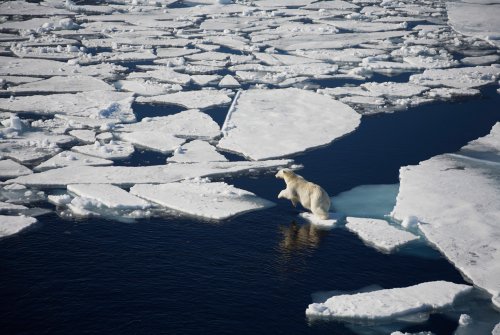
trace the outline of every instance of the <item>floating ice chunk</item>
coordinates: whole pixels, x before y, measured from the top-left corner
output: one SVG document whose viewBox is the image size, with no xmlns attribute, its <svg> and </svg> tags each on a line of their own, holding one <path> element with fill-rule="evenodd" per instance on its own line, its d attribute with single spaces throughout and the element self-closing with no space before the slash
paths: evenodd
<svg viewBox="0 0 500 335">
<path fill-rule="evenodd" d="M 125 69 L 115 65 L 104 63 L 96 65 L 82 66 L 72 65 L 57 61 L 41 59 L 29 59 L 9 57 L 0 56 L 0 75 L 12 75 L 16 76 L 21 75 L 46 77 L 75 75 L 79 74 L 97 77 L 104 79 L 114 79 L 119 72 Z"/>
<path fill-rule="evenodd" d="M 180 48 L 157 48 L 156 51 L 157 56 L 163 58 L 172 58 L 185 56 L 193 54 L 200 52 L 200 50 L 191 48 L 192 49 Z"/>
<path fill-rule="evenodd" d="M 179 146 L 185 142 L 185 140 L 165 132 L 161 131 L 137 131 L 129 133 L 127 132 L 116 133 L 116 136 L 122 140 L 133 144 L 137 147 L 144 148 L 163 153 L 168 153 L 172 152 Z"/>
<path fill-rule="evenodd" d="M 85 143 L 94 143 L 96 134 L 93 130 L 83 129 L 79 129 L 77 130 L 73 130 L 69 132 L 70 135 L 75 137 L 79 140 Z"/>
<path fill-rule="evenodd" d="M 130 192 L 138 196 L 175 210 L 191 215 L 209 219 L 220 220 L 226 219 L 244 213 L 261 209 L 272 207 L 274 203 L 258 197 L 253 193 L 236 188 L 223 182 L 208 183 L 189 181 L 184 182 L 155 185 L 146 184 L 133 186 Z"/>
<path fill-rule="evenodd" d="M 210 116 L 197 110 L 188 110 L 172 115 L 161 117 L 142 118 L 141 122 L 130 124 L 122 125 L 116 128 L 115 131 L 133 132 L 140 131 L 161 132 L 183 138 L 190 138 L 211 139 L 220 135 L 220 127 L 216 122 L 212 120 Z"/>
<path fill-rule="evenodd" d="M 356 63 L 367 57 L 372 57 L 386 53 L 382 50 L 376 49 L 349 48 L 347 49 L 339 50 L 320 49 L 316 50 L 298 50 L 294 52 L 299 55 L 310 58 L 334 62 Z"/>
<path fill-rule="evenodd" d="M 321 22 L 334 26 L 339 29 L 346 30 L 352 32 L 376 32 L 396 30 L 406 29 L 405 24 L 397 23 L 371 22 L 367 22 L 354 20 L 321 20 Z"/>
<path fill-rule="evenodd" d="M 479 66 L 477 67 L 468 67 L 444 69 L 434 69 L 426 70 L 421 74 L 415 74 L 410 77 L 410 82 L 418 85 L 434 87 L 443 86 L 466 89 L 470 88 L 474 88 L 494 83 L 500 75 L 500 68 L 491 66 Z"/>
<path fill-rule="evenodd" d="M 62 188 L 69 184 L 83 183 L 94 184 L 112 184 L 120 186 L 129 186 L 134 184 L 153 183 L 168 183 L 190 178 L 203 177 L 209 177 L 230 176 L 233 174 L 242 173 L 250 171 L 273 170 L 277 168 L 285 167 L 291 164 L 291 160 L 267 160 L 269 161 L 253 162 L 244 161 L 230 162 L 209 162 L 186 164 L 179 164 L 173 163 L 165 165 L 136 167 L 116 166 L 103 167 L 81 166 L 76 174 L 74 167 L 69 167 L 58 169 L 54 169 L 26 176 L 22 176 L 6 181 L 9 185 L 15 183 L 20 183 L 26 185 L 43 187 L 48 188 Z"/>
<path fill-rule="evenodd" d="M 94 91 L 98 90 L 103 91 L 114 91 L 113 87 L 101 80 L 90 76 L 68 76 L 66 77 L 54 77 L 44 80 L 23 84 L 16 86 L 10 87 L 9 91 L 16 93 L 72 93 L 88 91 Z"/>
<path fill-rule="evenodd" d="M 196 91 L 179 92 L 175 93 L 151 97 L 141 97 L 137 98 L 137 102 L 160 104 L 166 104 L 179 105 L 191 109 L 202 109 L 229 104 L 231 100 L 225 93 L 214 90 L 200 90 Z"/>
<path fill-rule="evenodd" d="M 141 79 L 135 79 L 131 80 L 121 80 L 114 83 L 114 86 L 119 90 L 133 92 L 138 95 L 145 96 L 152 96 L 165 94 L 180 91 L 182 90 L 182 86 L 175 84 L 171 84 L 159 83 L 154 81 Z"/>
<path fill-rule="evenodd" d="M 226 60 L 229 58 L 230 54 L 221 52 L 210 51 L 212 52 L 207 52 L 197 53 L 190 55 L 184 57 L 188 59 L 195 61 L 202 60 L 206 60 L 213 61 L 211 60 L 220 61 Z"/>
<path fill-rule="evenodd" d="M 72 198 L 70 195 L 66 194 L 61 194 L 63 195 L 50 195 L 47 197 L 49 202 L 57 206 L 60 206 L 67 205 L 72 202 Z"/>
<path fill-rule="evenodd" d="M 134 151 L 134 147 L 130 143 L 118 141 L 113 141 L 109 143 L 102 144 L 97 141 L 93 144 L 81 146 L 76 146 L 72 147 L 73 151 L 87 155 L 106 159 L 115 160 L 123 159 L 127 158 L 132 155 Z"/>
<path fill-rule="evenodd" d="M 134 72 L 129 75 L 128 78 L 153 78 L 157 80 L 157 81 L 175 84 L 183 85 L 183 86 L 187 85 L 191 82 L 191 78 L 189 75 L 177 72 L 169 68 L 161 68 L 163 69 L 154 70 L 143 72 Z"/>
<path fill-rule="evenodd" d="M 0 238 L 2 238 L 15 234 L 37 222 L 36 218 L 24 216 L 10 216 L 0 215 Z"/>
<path fill-rule="evenodd" d="M 18 97 L 11 101 L 10 99 L 0 99 L 0 109 L 20 113 L 35 113 L 43 115 L 47 115 L 58 114 L 72 116 L 78 116 L 92 119 L 113 121 L 116 122 L 131 122 L 135 121 L 135 116 L 132 109 L 133 95 L 129 93 L 109 91 L 89 91 L 73 94 L 36 95 L 32 96 Z"/>
<path fill-rule="evenodd" d="M 33 3 L 22 1 L 9 1 L 0 5 L 0 13 L 7 16 L 7 15 L 11 16 L 15 15 L 24 16 L 45 16 L 64 15 L 66 16 L 75 14 L 69 11 L 62 9 L 41 5 L 38 3 Z"/>
<path fill-rule="evenodd" d="M 471 57 L 465 57 L 460 60 L 461 63 L 465 65 L 474 66 L 485 65 L 489 65 L 495 63 L 497 63 L 500 59 L 500 55 L 492 54 L 494 55 L 490 55 Z"/>
<path fill-rule="evenodd" d="M 67 186 L 67 191 L 84 198 L 93 200 L 111 209 L 145 209 L 151 206 L 149 202 L 139 198 L 120 188 L 109 184 L 73 184 Z"/>
<path fill-rule="evenodd" d="M 69 151 L 65 151 L 57 154 L 48 160 L 35 167 L 34 170 L 38 172 L 58 168 L 67 167 L 92 166 L 105 166 L 112 165 L 113 161 L 106 159 L 99 158 L 91 156 L 76 152 Z"/>
<path fill-rule="evenodd" d="M 453 67 L 458 65 L 459 63 L 458 61 L 454 60 L 450 57 L 426 56 L 410 56 L 402 58 L 404 61 L 418 68 L 426 69 L 445 68 Z"/>
<path fill-rule="evenodd" d="M 240 87 L 240 83 L 232 76 L 231 75 L 227 75 L 219 82 L 218 86 L 220 87 L 227 88 L 236 88 Z"/>
<path fill-rule="evenodd" d="M 403 83 L 389 82 L 379 83 L 371 82 L 362 84 L 361 86 L 369 91 L 376 96 L 402 97 L 411 97 L 420 94 L 429 89 L 429 88 L 422 86 L 409 83 Z"/>
<path fill-rule="evenodd" d="M 392 213 L 395 218 L 401 220 L 413 214 L 420 221 L 419 228 L 428 240 L 434 245 L 477 286 L 486 290 L 495 297 L 500 293 L 500 261 L 500 234 L 497 223 L 500 222 L 500 170 L 498 166 L 500 159 L 500 123 L 496 123 L 488 136 L 476 140 L 464 147 L 456 154 L 447 154 L 436 156 L 415 166 L 408 166 L 400 169 L 400 178 L 401 184 L 396 205 Z"/>
<path fill-rule="evenodd" d="M 183 145 L 176 150 L 175 151 L 173 156 L 168 158 L 167 162 L 185 163 L 217 161 L 227 161 L 226 157 L 216 151 L 215 147 L 214 147 L 207 142 L 199 140 L 195 140 Z"/>
<path fill-rule="evenodd" d="M 471 286 L 442 281 L 434 281 L 403 288 L 384 289 L 376 291 L 351 295 L 340 295 L 331 297 L 323 303 L 316 303 L 310 304 L 306 311 L 306 315 L 313 318 L 318 317 L 357 321 L 370 320 L 391 319 L 417 313 L 428 313 L 448 306 L 452 304 L 458 296 L 468 293 L 472 290 Z"/>
<path fill-rule="evenodd" d="M 303 90 L 291 88 L 287 89 L 265 90 L 256 89 L 242 92 L 233 105 L 226 118 L 223 129 L 224 136 L 217 145 L 221 149 L 239 153 L 253 159 L 259 160 L 290 155 L 318 146 L 324 145 L 352 131 L 358 126 L 360 117 L 353 109 L 342 103 L 326 96 Z M 304 111 L 315 111 L 313 115 Z"/>
<path fill-rule="evenodd" d="M 205 86 L 209 85 L 214 84 L 221 79 L 221 76 L 219 75 L 192 75 L 191 77 L 193 82 L 198 85 L 201 86 Z"/>
<path fill-rule="evenodd" d="M 382 220 L 361 218 L 347 217 L 347 221 L 346 228 L 355 233 L 364 241 L 369 245 L 371 245 L 384 252 L 392 252 L 401 246 L 419 238 L 419 237 L 411 233 L 399 229 Z"/>
<path fill-rule="evenodd" d="M 455 30 L 463 34 L 484 39 L 497 47 L 500 47 L 500 23 L 498 19 L 500 16 L 500 4 L 496 3 L 489 3 L 485 4 L 475 3 L 459 3 L 447 2 L 446 5 L 448 13 L 449 23 Z"/>
<path fill-rule="evenodd" d="M 467 88 L 453 88 L 437 87 L 439 88 L 434 88 L 426 92 L 425 95 L 433 99 L 434 100 L 438 99 L 439 100 L 451 100 L 460 97 L 470 97 L 480 95 L 481 92 L 477 89 Z"/>
<path fill-rule="evenodd" d="M 32 172 L 30 169 L 16 162 L 9 159 L 5 159 L 7 160 L 0 160 L 0 178 L 12 178 L 17 177 L 23 175 L 31 174 Z"/>
<path fill-rule="evenodd" d="M 28 208 L 28 207 L 21 205 L 14 204 L 1 201 L 0 204 L 0 212 L 4 213 L 7 212 L 21 212 L 29 209 Z"/>
<path fill-rule="evenodd" d="M 299 214 L 299 216 L 307 221 L 313 225 L 318 227 L 320 228 L 329 229 L 335 227 L 339 221 L 339 220 L 343 218 L 343 216 L 338 214 L 339 213 L 334 213 L 330 212 L 329 214 L 329 218 L 327 219 L 321 219 L 314 215 L 314 214 L 308 212 L 304 212 Z"/>
<path fill-rule="evenodd" d="M 492 335 L 500 335 L 500 323 L 498 323 L 494 328 L 492 332 Z"/>
<path fill-rule="evenodd" d="M 375 218 L 381 219 L 390 214 L 396 203 L 396 198 L 398 194 L 399 184 L 382 184 L 380 185 L 364 185 L 358 186 L 350 190 L 343 192 L 336 196 L 331 198 L 332 207 L 338 212 L 348 216 Z"/>
</svg>

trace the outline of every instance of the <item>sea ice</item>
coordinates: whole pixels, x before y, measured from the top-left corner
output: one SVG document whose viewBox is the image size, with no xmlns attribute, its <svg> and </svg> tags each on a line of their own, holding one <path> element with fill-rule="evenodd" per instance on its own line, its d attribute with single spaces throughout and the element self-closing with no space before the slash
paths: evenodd
<svg viewBox="0 0 500 335">
<path fill-rule="evenodd" d="M 234 174 L 239 174 L 251 171 L 266 171 L 286 167 L 293 162 L 289 160 L 266 160 L 268 161 L 250 162 L 246 161 L 226 162 L 207 162 L 187 164 L 175 163 L 164 165 L 135 167 L 117 166 L 102 167 L 84 166 L 79 167 L 77 174 L 73 167 L 69 167 L 58 169 L 54 169 L 30 175 L 22 176 L 6 181 L 9 184 L 17 183 L 32 186 L 48 188 L 62 188 L 69 184 L 83 183 L 92 184 L 113 184 L 119 186 L 129 186 L 134 184 L 157 183 L 167 183 L 179 181 L 185 179 L 200 177 L 215 177 L 230 176 Z"/>
<path fill-rule="evenodd" d="M 97 141 L 92 144 L 80 146 L 73 146 L 71 150 L 80 153 L 87 155 L 101 158 L 106 159 L 114 160 L 118 160 L 127 158 L 132 155 L 134 151 L 134 147 L 130 143 L 119 141 L 112 141 L 109 143 L 101 143 Z"/>
<path fill-rule="evenodd" d="M 96 135 L 95 131 L 87 129 L 78 129 L 76 130 L 71 130 L 69 133 L 70 135 L 75 137 L 76 138 L 80 141 L 86 143 L 94 143 L 95 141 Z"/>
<path fill-rule="evenodd" d="M 113 164 L 113 161 L 106 159 L 95 157 L 80 153 L 76 152 L 68 151 L 64 151 L 55 155 L 51 158 L 35 167 L 34 170 L 38 172 L 53 169 L 65 167 L 78 167 L 86 165 L 91 166 L 108 166 Z"/>
<path fill-rule="evenodd" d="M 189 75 L 177 72 L 169 68 L 162 68 L 160 69 L 147 71 L 145 72 L 135 72 L 131 73 L 128 77 L 130 79 L 139 78 L 143 78 L 154 79 L 160 82 L 162 82 L 174 84 L 178 84 L 184 86 L 188 85 L 191 81 L 191 77 Z"/>
<path fill-rule="evenodd" d="M 177 148 L 174 153 L 173 156 L 168 158 L 167 162 L 185 163 L 217 161 L 227 161 L 226 157 L 216 151 L 216 148 L 207 142 L 199 140 L 194 140 Z"/>
<path fill-rule="evenodd" d="M 14 93 L 30 93 L 34 94 L 45 93 L 72 93 L 88 91 L 114 91 L 113 87 L 101 80 L 90 76 L 68 76 L 62 77 L 55 76 L 48 79 L 11 87 L 8 90 Z"/>
<path fill-rule="evenodd" d="M 262 90 L 258 89 L 243 91 L 235 101 L 226 118 L 222 131 L 224 135 L 217 146 L 221 149 L 239 153 L 254 160 L 259 160 L 285 156 L 304 151 L 311 148 L 327 144 L 336 139 L 354 130 L 359 124 L 360 116 L 353 109 L 342 103 L 326 96 L 303 90 L 290 88 L 288 89 Z"/>
<path fill-rule="evenodd" d="M 4 159 L 6 160 L 0 160 L 0 178 L 12 178 L 16 177 L 33 173 L 32 171 L 23 165 L 9 159 Z"/>
<path fill-rule="evenodd" d="M 415 74 L 410 77 L 410 82 L 418 85 L 434 87 L 444 86 L 462 89 L 475 88 L 494 83 L 500 75 L 500 67 L 486 66 L 479 66 L 475 67 L 467 67 L 444 69 L 432 69 L 426 70 L 421 74 Z"/>
<path fill-rule="evenodd" d="M 187 110 L 172 115 L 160 117 L 143 118 L 140 122 L 129 124 L 120 125 L 116 127 L 115 131 L 120 132 L 142 132 L 146 131 L 153 132 L 161 132 L 183 138 L 188 138 L 211 139 L 220 135 L 220 128 L 218 124 L 212 120 L 210 116 L 197 110 Z"/>
<path fill-rule="evenodd" d="M 12 216 L 0 215 L 0 238 L 2 238 L 15 234 L 37 222 L 36 218 L 24 216 Z"/>
<path fill-rule="evenodd" d="M 240 83 L 232 76 L 231 75 L 227 75 L 222 78 L 218 85 L 219 87 L 228 88 L 236 88 L 240 87 Z"/>
<path fill-rule="evenodd" d="M 419 237 L 409 232 L 401 230 L 391 225 L 383 220 L 351 217 L 347 217 L 347 221 L 346 228 L 359 236 L 364 241 L 368 244 L 384 252 L 392 252 L 403 245 L 419 238 Z"/>
<path fill-rule="evenodd" d="M 108 184 L 72 184 L 67 186 L 68 191 L 80 197 L 93 200 L 111 209 L 119 209 L 121 210 L 126 209 L 130 210 L 139 209 L 145 209 L 151 206 L 149 202 L 137 197 L 118 187 Z"/>
<path fill-rule="evenodd" d="M 339 295 L 331 297 L 323 303 L 314 303 L 309 305 L 306 311 L 306 316 L 314 318 L 328 318 L 357 321 L 368 320 L 381 320 L 392 319 L 418 313 L 429 313 L 446 307 L 454 303 L 455 299 L 459 296 L 467 293 L 473 290 L 471 286 L 442 281 L 434 281 L 403 288 L 383 289 L 375 291 L 350 295 Z"/>
<path fill-rule="evenodd" d="M 236 188 L 223 182 L 216 182 L 212 183 L 208 182 L 187 181 L 183 182 L 155 185 L 148 184 L 136 185 L 131 188 L 131 193 L 169 208 L 195 216 L 217 220 L 221 220 L 251 211 L 273 207 L 273 203 L 261 198 L 250 192 Z"/>
<path fill-rule="evenodd" d="M 429 89 L 429 88 L 409 83 L 403 83 L 389 82 L 379 83 L 371 82 L 362 84 L 361 86 L 376 96 L 401 97 L 412 97 L 420 94 L 425 91 Z"/>
<path fill-rule="evenodd" d="M 165 154 L 173 152 L 177 148 L 185 142 L 185 139 L 180 138 L 168 133 L 161 131 L 147 130 L 149 131 L 143 131 L 125 132 L 115 133 L 118 138 L 124 141 L 132 143 L 136 147 L 149 149 L 151 150 L 160 152 Z"/>
<path fill-rule="evenodd" d="M 196 91 L 179 92 L 175 93 L 151 97 L 141 97 L 137 98 L 137 102 L 146 103 L 179 105 L 189 109 L 202 109 L 229 104 L 231 100 L 225 93 L 215 90 L 200 90 Z"/>
<path fill-rule="evenodd" d="M 420 222 L 419 228 L 428 240 L 433 244 L 473 283 L 493 295 L 493 303 L 500 305 L 498 298 L 500 291 L 500 262 L 500 234 L 497 224 L 500 220 L 500 170 L 498 166 L 500 159 L 500 123 L 496 123 L 489 135 L 471 142 L 455 154 L 443 154 L 422 162 L 415 166 L 401 167 L 400 172 L 401 184 L 396 205 L 392 213 L 395 218 L 401 220 L 409 216 L 416 216 Z"/>
</svg>

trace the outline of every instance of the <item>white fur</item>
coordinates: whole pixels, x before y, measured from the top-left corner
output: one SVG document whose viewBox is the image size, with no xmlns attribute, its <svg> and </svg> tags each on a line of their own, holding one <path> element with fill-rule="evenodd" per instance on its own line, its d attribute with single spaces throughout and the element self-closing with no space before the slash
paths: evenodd
<svg viewBox="0 0 500 335">
<path fill-rule="evenodd" d="M 276 178 L 284 179 L 287 187 L 279 193 L 278 198 L 283 198 L 291 200 L 293 205 L 296 206 L 298 202 L 305 208 L 310 210 L 313 214 L 321 219 L 328 219 L 329 215 L 328 213 L 330 208 L 330 198 L 325 190 L 319 186 L 306 180 L 292 171 L 287 169 L 282 169 L 276 174 Z"/>
</svg>

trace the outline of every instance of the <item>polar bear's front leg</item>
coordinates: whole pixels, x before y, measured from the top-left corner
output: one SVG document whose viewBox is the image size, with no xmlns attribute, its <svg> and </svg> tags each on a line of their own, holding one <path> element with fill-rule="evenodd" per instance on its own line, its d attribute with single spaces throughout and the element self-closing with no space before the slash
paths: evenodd
<svg viewBox="0 0 500 335">
<path fill-rule="evenodd" d="M 288 195 L 287 189 L 285 189 L 281 191 L 280 192 L 278 195 L 278 199 L 284 198 L 287 199 L 289 198 Z"/>
</svg>

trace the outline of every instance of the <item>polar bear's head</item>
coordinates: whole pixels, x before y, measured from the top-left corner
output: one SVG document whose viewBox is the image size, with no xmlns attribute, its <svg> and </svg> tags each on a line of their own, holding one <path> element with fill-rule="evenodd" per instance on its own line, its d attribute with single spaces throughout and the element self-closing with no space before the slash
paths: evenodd
<svg viewBox="0 0 500 335">
<path fill-rule="evenodd" d="M 275 176 L 276 178 L 285 179 L 285 180 L 295 175 L 295 174 L 292 170 L 288 169 L 280 169 L 276 174 Z"/>
</svg>

